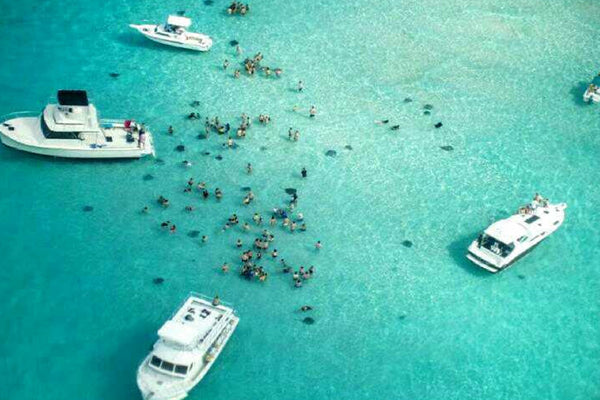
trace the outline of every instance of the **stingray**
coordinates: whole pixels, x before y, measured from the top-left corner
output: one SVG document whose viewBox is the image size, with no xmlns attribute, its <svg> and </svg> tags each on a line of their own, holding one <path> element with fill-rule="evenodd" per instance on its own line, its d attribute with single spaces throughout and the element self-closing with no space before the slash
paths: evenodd
<svg viewBox="0 0 600 400">
<path fill-rule="evenodd" d="M 526 276 L 524 275 L 518 275 L 518 278 L 522 280 L 526 278 Z"/>
<path fill-rule="evenodd" d="M 179 152 L 181 152 L 185 151 L 185 146 L 183 145 L 180 145 L 176 146 L 175 150 Z"/>
<path fill-rule="evenodd" d="M 310 317 L 305 317 L 302 321 L 304 324 L 311 325 L 315 323 L 316 321 L 315 322 L 314 318 Z"/>
<path fill-rule="evenodd" d="M 199 236 L 200 235 L 200 231 L 194 230 L 187 232 L 187 236 L 191 238 L 195 238 Z"/>
<path fill-rule="evenodd" d="M 211 154 L 209 151 L 205 151 L 204 153 L 203 151 L 203 155 L 207 156 Z"/>
<path fill-rule="evenodd" d="M 90 212 L 94 210 L 94 207 L 89 205 L 86 205 L 81 209 L 85 212 Z"/>
<path fill-rule="evenodd" d="M 331 157 L 335 157 L 337 154 L 338 153 L 334 150 L 329 150 L 324 154 L 327 156 Z"/>
<path fill-rule="evenodd" d="M 162 284 L 164 282 L 164 278 L 160 277 L 158 277 L 153 279 L 153 283 L 157 285 Z"/>
<path fill-rule="evenodd" d="M 431 111 L 427 110 L 426 110 L 422 113 L 425 115 L 431 115 Z"/>
<path fill-rule="evenodd" d="M 406 317 L 406 315 L 401 315 L 397 318 L 399 318 L 399 320 L 404 320 Z"/>
<path fill-rule="evenodd" d="M 287 194 L 292 195 L 297 193 L 297 189 L 293 188 L 286 188 L 285 191 Z"/>
<path fill-rule="evenodd" d="M 437 128 L 441 128 L 443 126 L 442 122 L 439 122 L 435 124 L 434 127 Z"/>
<path fill-rule="evenodd" d="M 414 243 L 409 240 L 404 240 L 402 243 L 402 245 L 408 248 L 412 247 Z"/>
<path fill-rule="evenodd" d="M 452 151 L 454 149 L 453 146 L 449 145 L 444 145 L 446 146 L 440 146 L 441 149 L 445 151 Z"/>
<path fill-rule="evenodd" d="M 244 186 L 240 189 L 243 191 L 251 191 L 251 187 L 247 186 Z"/>
<path fill-rule="evenodd" d="M 423 107 L 423 109 L 427 110 L 431 110 L 433 109 L 433 105 L 429 104 L 425 104 Z"/>
<path fill-rule="evenodd" d="M 146 174 L 143 176 L 143 180 L 145 181 L 149 181 L 154 179 L 154 176 L 151 174 Z"/>
<path fill-rule="evenodd" d="M 413 101 L 412 98 L 408 97 L 404 99 L 404 103 L 409 103 Z"/>
<path fill-rule="evenodd" d="M 155 161 L 155 163 L 161 165 L 165 164 L 165 161 L 164 160 L 160 158 L 156 158 Z"/>
<path fill-rule="evenodd" d="M 217 155 L 215 158 L 215 159 L 220 161 L 221 159 L 222 161 L 223 157 L 222 155 Z"/>
<path fill-rule="evenodd" d="M 353 147 L 350 145 L 346 145 L 343 147 L 347 150 L 353 150 Z"/>
<path fill-rule="evenodd" d="M 260 150 L 263 151 L 267 150 L 267 147 L 266 146 L 262 146 L 261 145 Z"/>
<path fill-rule="evenodd" d="M 206 5 L 212 5 L 214 3 L 213 0 L 205 0 L 204 3 Z"/>
<path fill-rule="evenodd" d="M 232 40 L 228 43 L 232 46 L 235 46 L 239 44 L 240 43 L 236 40 Z"/>
<path fill-rule="evenodd" d="M 113 72 L 109 73 L 109 76 L 113 78 L 116 78 L 120 76 L 120 74 L 118 73 Z"/>
<path fill-rule="evenodd" d="M 390 128 L 392 130 L 399 130 L 400 126 L 399 125 L 395 125 Z"/>
<path fill-rule="evenodd" d="M 190 105 L 190 106 L 194 107 L 198 107 L 200 105 L 200 101 L 196 100 L 195 100 L 191 102 Z"/>
<path fill-rule="evenodd" d="M 177 15 L 182 16 L 184 15 L 186 11 L 184 10 L 179 10 L 178 12 L 177 10 Z"/>
</svg>

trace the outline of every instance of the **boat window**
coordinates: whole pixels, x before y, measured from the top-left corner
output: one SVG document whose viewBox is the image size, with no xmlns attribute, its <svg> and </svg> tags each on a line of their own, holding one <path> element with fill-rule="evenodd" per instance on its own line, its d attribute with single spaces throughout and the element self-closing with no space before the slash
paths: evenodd
<svg viewBox="0 0 600 400">
<path fill-rule="evenodd" d="M 540 219 L 539 218 L 539 217 L 535 215 L 531 217 L 524 221 L 527 223 L 530 224 Z"/>
<path fill-rule="evenodd" d="M 44 118 L 42 116 L 41 121 L 41 127 L 43 135 L 48 139 L 78 139 L 79 132 L 57 132 L 50 130 L 46 123 Z"/>
<path fill-rule="evenodd" d="M 175 367 L 175 371 L 177 374 L 186 375 L 188 370 L 188 367 L 183 365 L 176 365 Z"/>
<path fill-rule="evenodd" d="M 153 366 L 159 367 L 161 363 L 162 360 L 159 358 L 155 356 L 153 356 L 150 362 Z"/>
<path fill-rule="evenodd" d="M 519 238 L 518 241 L 520 243 L 521 243 L 525 242 L 528 238 L 527 236 L 523 236 Z"/>
<path fill-rule="evenodd" d="M 499 256 L 504 257 L 508 256 L 514 249 L 514 244 L 506 244 L 488 235 L 484 234 L 479 238 L 479 243 L 480 247 L 483 247 L 489 250 L 495 254 Z"/>
<path fill-rule="evenodd" d="M 171 372 L 173 372 L 174 366 L 175 365 L 171 363 L 163 360 L 161 367 L 161 369 Z"/>
</svg>

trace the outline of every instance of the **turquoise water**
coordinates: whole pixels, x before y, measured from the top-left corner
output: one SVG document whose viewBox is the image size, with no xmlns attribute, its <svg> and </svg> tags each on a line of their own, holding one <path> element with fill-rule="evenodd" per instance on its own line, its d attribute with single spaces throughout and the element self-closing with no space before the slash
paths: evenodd
<svg viewBox="0 0 600 400">
<path fill-rule="evenodd" d="M 59 3 L 26 1 L 4 5 L 1 21 L 0 113 L 41 108 L 58 88 L 86 88 L 104 117 L 135 117 L 151 125 L 160 160 L 89 162 L 47 159 L 0 147 L 1 292 L 0 373 L 5 399 L 138 399 L 134 372 L 155 339 L 156 330 L 191 289 L 234 302 L 241 318 L 238 329 L 212 370 L 190 395 L 190 399 L 600 399 L 600 312 L 598 204 L 600 109 L 580 103 L 585 85 L 600 68 L 596 54 L 600 25 L 600 4 L 588 1 L 430 1 L 352 0 L 336 5 L 305 0 L 252 3 L 248 17 L 228 17 L 223 11 L 229 3 L 217 0 L 210 6 L 198 1 L 65 1 Z M 504 217 L 536 192 L 569 204 L 567 219 L 559 231 L 511 269 L 497 276 L 484 273 L 464 260 L 465 249 L 476 233 L 495 219 Z M 271 277 L 263 284 L 238 278 L 236 238 L 250 243 L 259 231 L 219 230 L 233 211 L 246 220 L 257 210 L 264 215 L 288 199 L 284 188 L 297 188 L 309 231 L 292 234 L 275 228 L 275 248 L 294 266 L 315 264 L 318 275 L 298 290 L 270 259 L 263 262 Z M 185 9 L 198 29 L 213 36 L 216 45 L 205 55 L 158 46 L 135 34 L 127 24 L 158 19 Z M 267 128 L 255 124 L 235 152 L 221 149 L 222 137 L 197 140 L 204 123 L 184 119 L 192 110 L 237 125 L 241 114 L 269 113 L 274 121 Z M 248 56 L 262 50 L 265 65 L 284 68 L 282 79 L 234 78 L 220 68 L 224 59 L 240 61 L 228 41 L 238 39 Z M 181 192 L 189 176 L 225 190 L 221 203 Z M 315 325 L 303 325 L 299 306 L 313 304 Z M 242 186 L 251 186 L 258 198 L 250 208 L 242 206 Z M 158 227 L 163 220 L 175 221 L 179 231 L 172 236 Z M 186 234 L 194 229 L 211 237 L 204 246 Z M 401 127 L 395 132 L 372 122 L 387 118 Z M 302 133 L 299 143 L 286 141 L 290 125 Z M 154 200 L 162 193 L 174 205 L 162 211 Z M 218 268 L 226 261 L 237 266 L 226 276 Z M 313 103 L 320 114 L 312 121 L 305 110 Z M 307 87 L 301 95 L 293 91 L 301 78 Z M 253 176 L 244 174 L 247 161 L 256 167 Z M 424 104 L 434 105 L 431 116 L 422 115 Z M 198 206 L 193 214 L 182 211 L 187 203 Z M 180 167 L 184 158 L 195 163 L 189 170 Z M 305 181 L 298 174 L 304 165 L 310 174 Z M 318 239 L 325 245 L 318 253 L 312 246 Z M 173 150 L 179 143 L 187 146 L 184 154 Z M 144 204 L 152 208 L 149 215 L 139 214 Z M 161 286 L 151 282 L 156 276 L 166 279 Z M 173 124 L 175 136 L 165 134 Z"/>
</svg>

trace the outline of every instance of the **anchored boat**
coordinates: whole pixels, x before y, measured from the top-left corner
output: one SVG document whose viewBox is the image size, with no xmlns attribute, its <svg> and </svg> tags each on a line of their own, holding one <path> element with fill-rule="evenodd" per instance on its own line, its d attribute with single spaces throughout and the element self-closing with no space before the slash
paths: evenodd
<svg viewBox="0 0 600 400">
<path fill-rule="evenodd" d="M 600 102 L 600 73 L 592 81 L 585 92 L 583 96 L 583 100 L 588 103 L 591 102 L 596 103 Z"/>
<path fill-rule="evenodd" d="M 536 195 L 533 201 L 529 204 L 520 208 L 516 214 L 508 218 L 496 222 L 491 225 L 469 246 L 467 258 L 477 265 L 491 272 L 495 273 L 507 268 L 531 250 L 538 244 L 558 229 L 563 223 L 565 216 L 566 203 L 550 204 L 548 200 Z"/>
<path fill-rule="evenodd" d="M 135 29 L 150 40 L 163 44 L 176 47 L 199 51 L 208 51 L 212 45 L 212 39 L 208 36 L 204 34 L 186 31 L 191 24 L 191 20 L 185 17 L 172 15 L 167 18 L 167 22 L 163 25 L 147 24 L 143 25 L 129 24 L 131 28 Z"/>
<path fill-rule="evenodd" d="M 57 104 L 48 104 L 40 114 L 29 112 L 15 113 L 2 117 L 0 128 L 0 138 L 5 145 L 19 150 L 42 155 L 70 158 L 138 158 L 148 155 L 154 155 L 154 150 L 152 136 L 143 125 L 139 125 L 131 120 L 114 120 L 98 119 L 96 108 L 88 100 L 87 93 L 82 90 L 58 90 Z"/>
<path fill-rule="evenodd" d="M 212 300 L 199 294 L 191 293 L 180 308 L 175 313 L 158 331 L 159 339 L 154 345 L 152 350 L 139 367 L 137 375 L 137 383 L 144 400 L 177 400 L 185 398 L 190 390 L 201 381 L 218 357 L 233 333 L 239 321 L 232 308 L 223 304 L 216 298 Z"/>
</svg>

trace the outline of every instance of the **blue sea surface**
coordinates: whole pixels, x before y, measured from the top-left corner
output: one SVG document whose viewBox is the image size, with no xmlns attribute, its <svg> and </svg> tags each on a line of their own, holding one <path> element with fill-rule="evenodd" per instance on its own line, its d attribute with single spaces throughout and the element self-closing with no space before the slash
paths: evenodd
<svg viewBox="0 0 600 400">
<path fill-rule="evenodd" d="M 247 17 L 226 15 L 227 2 L 88 0 L 4 2 L 0 19 L 0 114 L 23 110 L 41 110 L 57 89 L 86 89 L 103 117 L 145 120 L 155 137 L 157 159 L 95 162 L 38 157 L 0 146 L 0 378 L 3 400 L 138 399 L 135 371 L 156 338 L 156 331 L 191 290 L 233 302 L 241 319 L 236 332 L 207 376 L 190 394 L 190 399 L 230 400 L 413 399 L 542 399 L 587 400 L 600 398 L 600 215 L 597 211 L 600 194 L 600 108 L 582 104 L 584 88 L 600 70 L 597 53 L 600 30 L 600 3 L 586 0 L 427 1 L 254 1 Z M 469 263 L 464 256 L 467 245 L 487 224 L 511 214 L 536 192 L 569 205 L 564 226 L 508 271 L 493 276 Z M 315 265 L 317 275 L 298 290 L 278 262 L 264 256 L 267 282 L 240 279 L 238 237 L 249 247 L 262 228 L 220 230 L 232 212 L 249 222 L 256 211 L 268 219 L 271 209 L 289 201 L 285 188 L 295 188 L 309 230 L 295 233 L 276 227 L 274 247 L 292 267 Z M 194 22 L 192 28 L 212 36 L 215 44 L 209 53 L 197 53 L 154 44 L 129 28 L 127 24 L 162 20 L 183 9 Z M 243 112 L 254 117 L 267 112 L 273 121 L 265 127 L 255 122 L 236 150 L 224 150 L 224 136 L 197 139 L 207 115 L 238 126 Z M 232 76 L 244 58 L 261 51 L 264 65 L 283 68 L 282 78 Z M 182 192 L 189 177 L 225 191 L 221 202 Z M 251 187 L 258 199 L 250 206 L 241 205 L 245 186 Z M 178 225 L 175 235 L 159 229 L 166 219 Z M 287 140 L 289 127 L 301 131 L 298 143 Z M 162 194 L 173 204 L 164 210 L 155 202 Z M 238 40 L 245 53 L 239 57 L 229 41 Z M 200 112 L 201 121 L 187 121 L 189 112 Z M 315 307 L 311 313 L 297 312 L 305 303 Z M 307 117 L 310 105 L 317 106 L 317 118 Z M 221 272 L 224 261 L 233 266 L 229 275 Z M 205 244 L 190 231 L 210 236 Z M 302 94 L 295 91 L 299 79 L 306 85 Z M 248 161 L 255 167 L 252 176 L 244 171 Z M 308 315 L 316 321 L 311 326 L 301 321 Z M 193 161 L 193 168 L 183 168 L 182 160 Z M 309 171 L 306 180 L 299 176 L 303 166 Z M 221 66 L 226 58 L 232 63 L 226 72 Z M 373 124 L 387 118 L 389 125 Z"/>
</svg>

